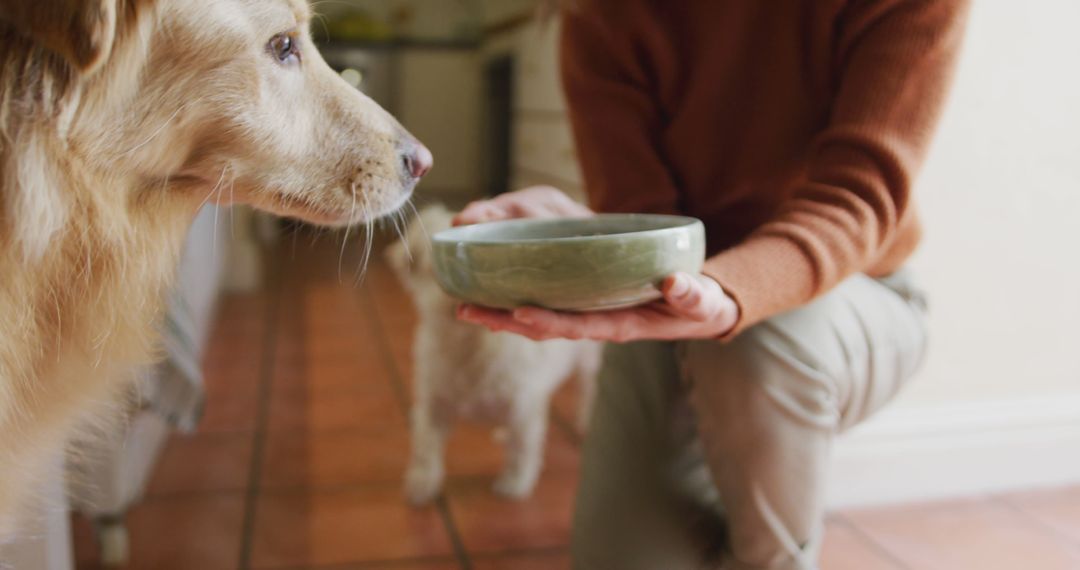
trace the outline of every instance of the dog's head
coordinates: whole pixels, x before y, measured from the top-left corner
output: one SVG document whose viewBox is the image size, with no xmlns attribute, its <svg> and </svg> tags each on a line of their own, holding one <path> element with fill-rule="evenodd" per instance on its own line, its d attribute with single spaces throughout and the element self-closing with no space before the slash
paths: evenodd
<svg viewBox="0 0 1080 570">
<path fill-rule="evenodd" d="M 43 145 L 53 150 L 52 164 L 42 164 L 42 172 L 74 164 L 124 181 L 120 186 L 151 196 L 158 193 L 189 194 L 197 200 L 246 203 L 268 211 L 326 225 L 345 225 L 373 219 L 399 208 L 432 164 L 431 154 L 378 105 L 343 81 L 321 58 L 308 32 L 311 15 L 306 0 L 0 0 L 0 37 L 9 53 L 0 54 L 0 130 L 9 143 L 7 171 L 20 162 L 19 149 L 31 130 L 52 138 Z M 32 196 L 7 200 L 7 217 L 17 219 L 24 202 L 40 202 L 46 193 L 27 190 L 34 182 L 18 181 Z M 127 204 L 149 202 L 125 196 Z M 35 177 L 22 167 L 22 178 Z"/>
</svg>

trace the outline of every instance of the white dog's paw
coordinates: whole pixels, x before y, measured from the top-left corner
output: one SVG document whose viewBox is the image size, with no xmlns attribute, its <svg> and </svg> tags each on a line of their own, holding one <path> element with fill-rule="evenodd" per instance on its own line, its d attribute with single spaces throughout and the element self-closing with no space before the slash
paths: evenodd
<svg viewBox="0 0 1080 570">
<path fill-rule="evenodd" d="M 536 477 L 524 476 L 518 473 L 504 472 L 495 482 L 493 486 L 494 493 L 507 498 L 520 500 L 528 498 L 532 494 L 537 482 Z"/>
<path fill-rule="evenodd" d="M 441 492 L 443 477 L 441 470 L 435 469 L 422 469 L 410 468 L 406 475 L 405 482 L 405 492 L 408 502 L 415 506 L 421 506 L 429 504 L 435 500 Z"/>
</svg>

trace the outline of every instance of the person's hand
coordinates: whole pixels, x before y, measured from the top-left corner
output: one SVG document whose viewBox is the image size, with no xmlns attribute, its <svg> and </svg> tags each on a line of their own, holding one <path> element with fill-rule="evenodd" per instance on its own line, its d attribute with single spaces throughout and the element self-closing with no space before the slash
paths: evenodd
<svg viewBox="0 0 1080 570">
<path fill-rule="evenodd" d="M 729 332 L 739 320 L 739 309 L 734 300 L 726 294 L 716 281 L 706 276 L 677 273 L 665 279 L 661 287 L 663 298 L 651 304 L 636 308 L 592 313 L 564 313 L 529 307 L 508 311 L 493 309 L 472 305 L 462 305 L 458 310 L 458 319 L 484 326 L 493 331 L 506 331 L 537 340 L 559 338 L 627 342 L 638 340 L 669 340 L 715 338 Z"/>
<path fill-rule="evenodd" d="M 558 189 L 548 186 L 535 186 L 504 194 L 491 199 L 472 202 L 453 219 L 453 225 L 458 226 L 493 221 L 518 218 L 588 217 L 594 214 L 589 208 L 575 201 Z"/>
</svg>

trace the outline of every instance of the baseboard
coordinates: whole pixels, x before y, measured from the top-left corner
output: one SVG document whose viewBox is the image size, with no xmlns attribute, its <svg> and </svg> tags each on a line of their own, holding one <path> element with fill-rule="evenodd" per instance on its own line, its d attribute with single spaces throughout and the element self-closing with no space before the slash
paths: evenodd
<svg viewBox="0 0 1080 570">
<path fill-rule="evenodd" d="M 1080 482 L 1080 393 L 1003 401 L 992 401 L 927 407 L 901 407 L 886 411 L 841 437 L 837 445 L 829 491 L 829 503 L 832 509 L 930 500 Z"/>
</svg>

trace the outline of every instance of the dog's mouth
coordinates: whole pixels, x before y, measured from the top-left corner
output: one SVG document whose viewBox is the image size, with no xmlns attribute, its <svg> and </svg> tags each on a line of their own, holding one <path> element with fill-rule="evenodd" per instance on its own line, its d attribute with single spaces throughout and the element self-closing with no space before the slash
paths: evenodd
<svg viewBox="0 0 1080 570">
<path fill-rule="evenodd" d="M 409 201 L 412 197 L 414 190 L 414 186 L 410 186 L 407 190 L 402 193 L 395 201 L 374 215 L 374 219 L 380 218 L 387 216 L 396 212 L 403 208 Z"/>
<path fill-rule="evenodd" d="M 342 227 L 371 222 L 395 212 L 402 208 L 412 196 L 413 188 L 407 187 L 392 203 L 373 209 L 357 204 L 347 209 L 329 208 L 323 205 L 313 203 L 307 200 L 275 191 L 270 193 L 270 201 L 261 207 L 279 216 L 294 218 L 315 224 L 330 227 Z"/>
</svg>

